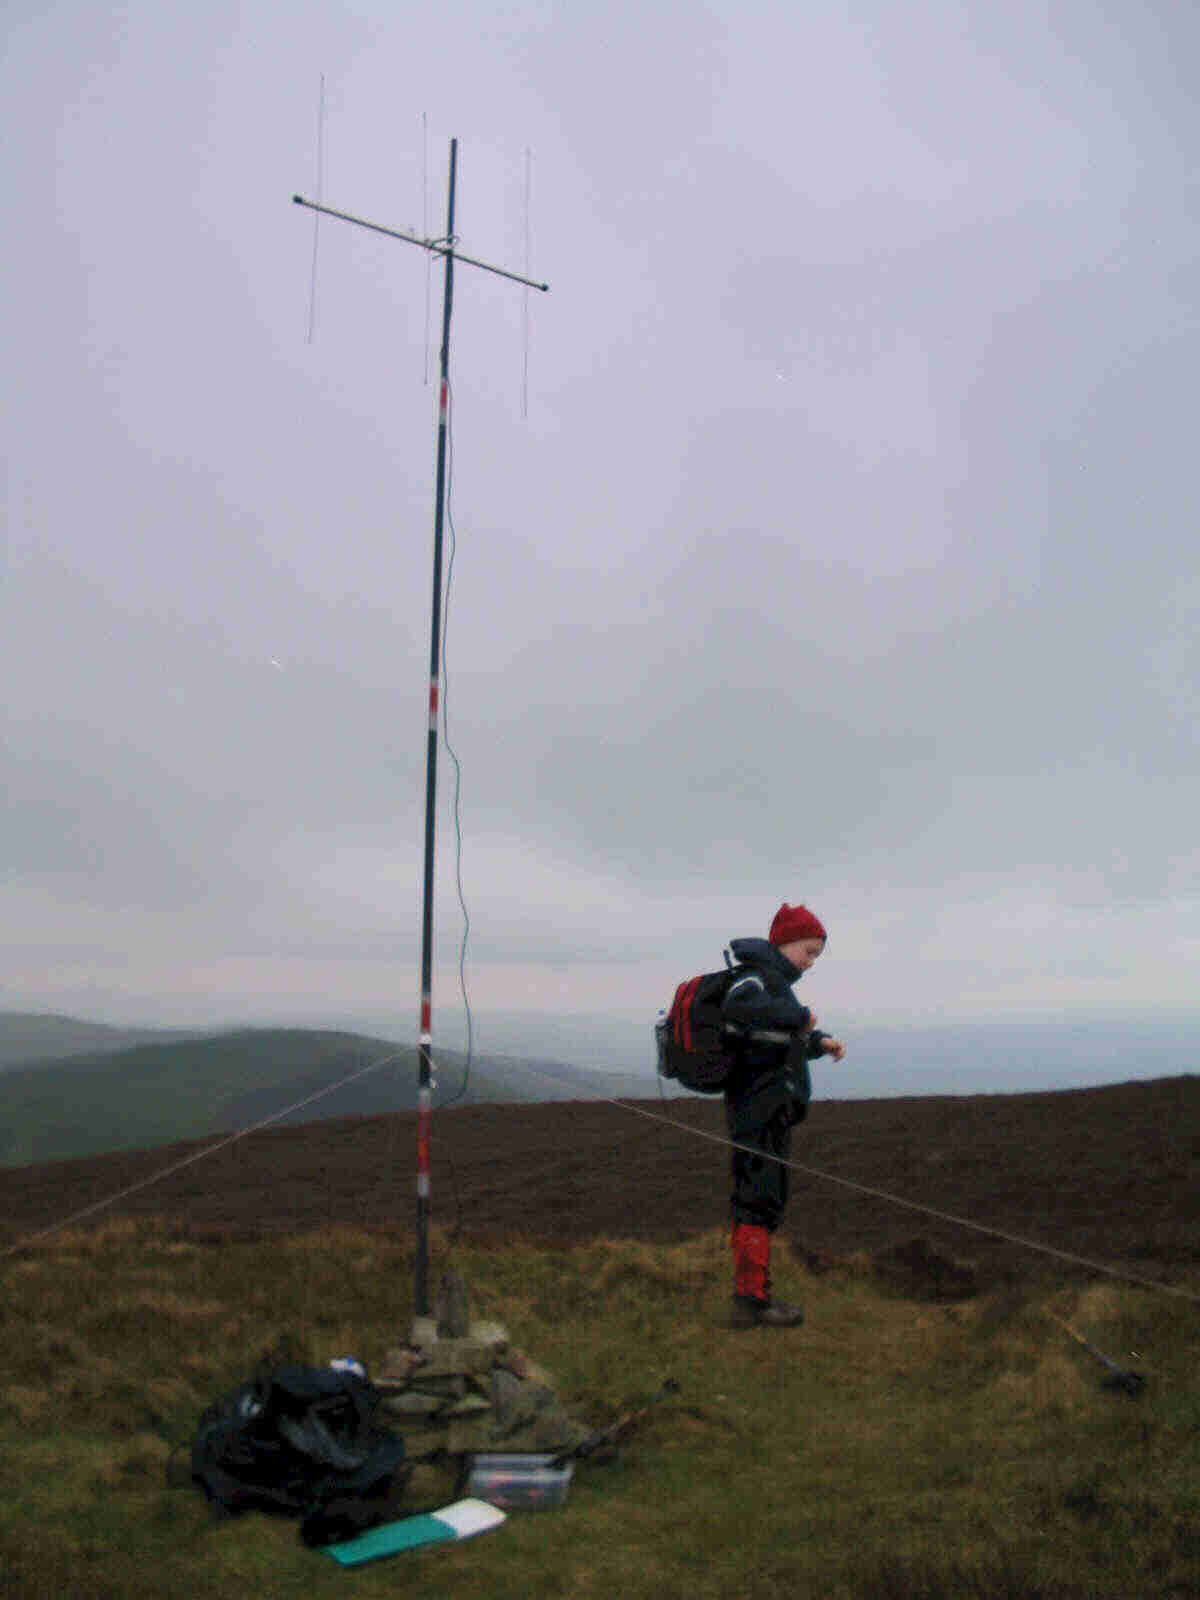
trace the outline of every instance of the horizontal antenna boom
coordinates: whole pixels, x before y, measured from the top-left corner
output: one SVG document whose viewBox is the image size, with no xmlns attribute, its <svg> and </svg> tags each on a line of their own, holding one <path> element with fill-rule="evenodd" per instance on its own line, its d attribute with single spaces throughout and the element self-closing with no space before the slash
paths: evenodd
<svg viewBox="0 0 1200 1600">
<path fill-rule="evenodd" d="M 328 216 L 349 222 L 385 236 L 414 244 L 421 248 L 444 257 L 451 256 L 457 260 L 546 293 L 549 285 L 468 256 L 452 248 L 451 244 L 445 241 L 426 239 L 407 231 L 390 228 L 308 200 L 299 194 L 293 196 L 294 203 Z"/>
</svg>

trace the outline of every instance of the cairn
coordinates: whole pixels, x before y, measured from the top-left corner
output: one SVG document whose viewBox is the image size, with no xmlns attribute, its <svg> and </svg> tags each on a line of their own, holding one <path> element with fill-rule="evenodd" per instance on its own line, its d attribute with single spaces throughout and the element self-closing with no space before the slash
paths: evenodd
<svg viewBox="0 0 1200 1600">
<path fill-rule="evenodd" d="M 390 1350 L 373 1380 L 382 1397 L 380 1410 L 403 1437 L 408 1459 L 415 1462 L 490 1452 L 516 1453 L 557 1451 L 575 1447 L 588 1437 L 588 1430 L 567 1415 L 547 1370 L 511 1344 L 506 1328 L 497 1321 L 472 1319 L 467 1286 L 459 1274 L 450 1271 L 442 1282 L 433 1316 L 413 1318 L 407 1344 Z"/>
</svg>

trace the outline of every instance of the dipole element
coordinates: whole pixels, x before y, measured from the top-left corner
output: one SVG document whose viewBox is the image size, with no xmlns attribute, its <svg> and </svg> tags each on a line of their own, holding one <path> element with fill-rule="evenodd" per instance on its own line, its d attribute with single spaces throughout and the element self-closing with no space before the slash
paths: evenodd
<svg viewBox="0 0 1200 1600">
<path fill-rule="evenodd" d="M 444 257 L 445 266 L 437 436 L 432 607 L 430 650 L 420 988 L 416 1226 L 414 1309 L 416 1316 L 429 1315 L 428 1262 L 428 1227 L 431 1210 L 430 1138 L 433 1081 L 432 1022 L 433 905 L 441 635 L 443 538 L 449 406 L 449 348 L 453 293 L 453 273 L 456 260 L 545 292 L 549 285 L 465 255 L 455 249 L 454 228 L 457 139 L 451 139 L 446 233 L 443 239 L 425 239 L 405 231 L 382 226 L 294 195 L 294 204 L 414 245 Z"/>
</svg>

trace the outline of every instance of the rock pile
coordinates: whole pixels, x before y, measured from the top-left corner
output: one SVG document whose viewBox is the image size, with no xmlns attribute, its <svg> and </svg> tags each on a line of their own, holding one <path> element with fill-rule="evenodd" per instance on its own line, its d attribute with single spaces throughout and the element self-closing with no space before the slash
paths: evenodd
<svg viewBox="0 0 1200 1600">
<path fill-rule="evenodd" d="M 493 1451 L 509 1453 L 556 1451 L 576 1446 L 589 1435 L 587 1429 L 570 1418 L 556 1395 L 552 1378 L 541 1366 L 511 1344 L 506 1329 L 498 1322 L 471 1319 L 465 1286 L 460 1279 L 443 1285 L 436 1317 L 415 1317 L 407 1344 L 388 1351 L 383 1365 L 371 1378 L 382 1396 L 381 1409 L 389 1424 L 402 1435 L 409 1461 Z"/>
</svg>

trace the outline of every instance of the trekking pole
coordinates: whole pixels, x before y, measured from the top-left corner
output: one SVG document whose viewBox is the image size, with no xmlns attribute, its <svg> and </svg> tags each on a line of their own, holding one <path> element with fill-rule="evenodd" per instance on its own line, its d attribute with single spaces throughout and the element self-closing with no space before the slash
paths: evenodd
<svg viewBox="0 0 1200 1600">
<path fill-rule="evenodd" d="M 1133 1397 L 1140 1396 L 1146 1385 L 1146 1379 L 1141 1373 L 1123 1368 L 1100 1351 L 1067 1323 L 1053 1313 L 1048 1311 L 1049 1318 L 1060 1326 L 1067 1334 L 1105 1368 L 1108 1375 L 1103 1381 L 1103 1387 L 1121 1391 Z"/>
</svg>

